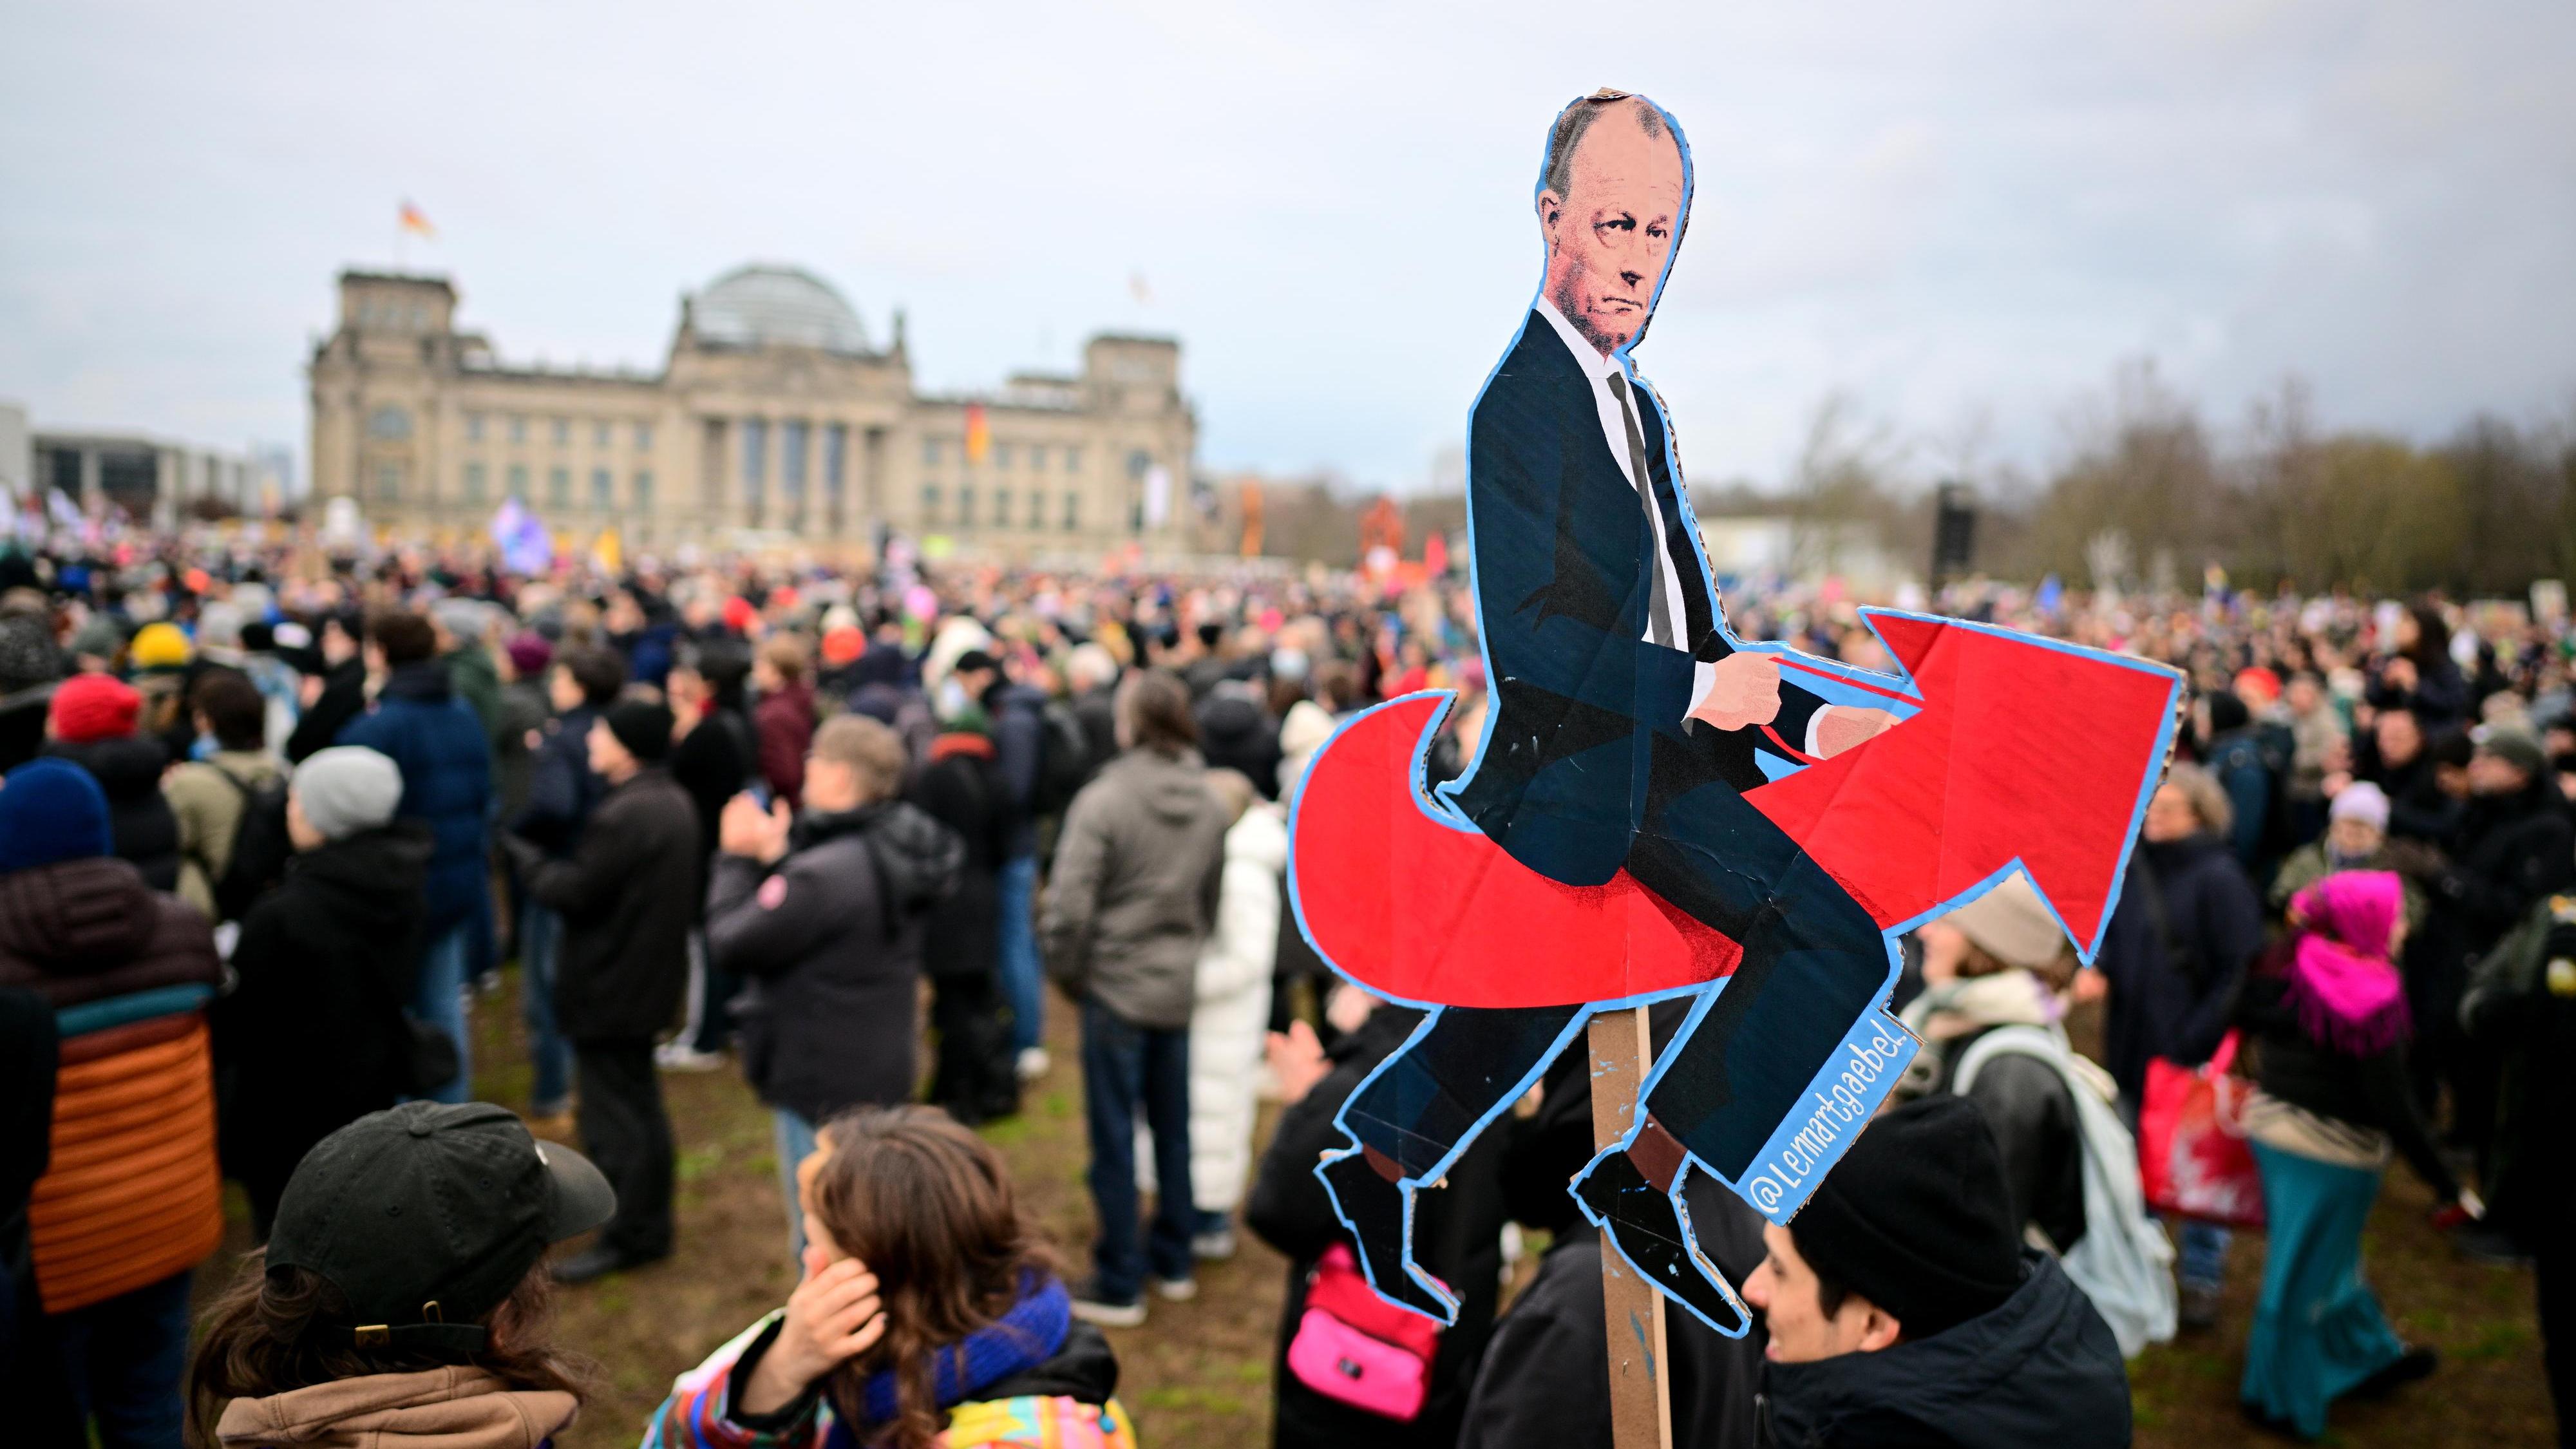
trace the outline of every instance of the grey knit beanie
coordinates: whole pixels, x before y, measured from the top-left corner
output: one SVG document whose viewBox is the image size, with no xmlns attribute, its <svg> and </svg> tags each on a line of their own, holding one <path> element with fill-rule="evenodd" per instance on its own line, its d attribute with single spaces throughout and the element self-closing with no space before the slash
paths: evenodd
<svg viewBox="0 0 2576 1449">
<path fill-rule="evenodd" d="M 328 839 L 335 841 L 366 830 L 381 828 L 393 819 L 404 789 L 398 766 L 385 755 L 365 747 L 339 746 L 317 751 L 295 769 L 290 786 L 308 822 Z"/>
</svg>

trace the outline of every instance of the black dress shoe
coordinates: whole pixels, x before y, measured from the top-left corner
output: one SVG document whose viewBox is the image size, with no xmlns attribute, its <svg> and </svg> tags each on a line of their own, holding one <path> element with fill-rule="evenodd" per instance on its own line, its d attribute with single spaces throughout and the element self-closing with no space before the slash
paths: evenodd
<svg viewBox="0 0 2576 1449">
<path fill-rule="evenodd" d="M 1341 1217 L 1353 1230 L 1357 1251 L 1372 1286 L 1379 1294 L 1445 1325 L 1455 1322 L 1456 1305 L 1428 1291 L 1405 1269 L 1410 1250 L 1404 1190 L 1381 1175 L 1360 1151 L 1326 1162 L 1318 1171 Z"/>
<path fill-rule="evenodd" d="M 1576 1195 L 1591 1219 L 1602 1229 L 1607 1240 L 1635 1272 L 1727 1337 L 1741 1337 L 1750 1327 L 1750 1314 L 1716 1270 L 1695 1250 L 1672 1196 L 1647 1182 L 1626 1153 L 1615 1149 L 1596 1159 L 1577 1183 Z M 1674 1192 L 1678 1194 L 1683 1178 L 1675 1177 Z"/>
<path fill-rule="evenodd" d="M 582 1284 L 656 1260 L 648 1257 L 633 1257 L 604 1245 L 598 1245 L 553 1263 L 549 1271 L 556 1282 L 568 1285 Z"/>
</svg>

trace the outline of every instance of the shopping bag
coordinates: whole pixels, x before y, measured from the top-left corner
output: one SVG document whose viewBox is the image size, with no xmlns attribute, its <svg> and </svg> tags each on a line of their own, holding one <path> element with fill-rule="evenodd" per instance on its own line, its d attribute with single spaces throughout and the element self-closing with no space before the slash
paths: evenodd
<svg viewBox="0 0 2576 1449">
<path fill-rule="evenodd" d="M 2231 1030 L 2208 1063 L 2190 1068 L 2159 1057 L 2148 1064 L 2138 1137 L 2142 1183 L 2147 1203 L 2156 1210 L 2225 1225 L 2259 1227 L 2265 1220 L 2260 1174 L 2240 1125 L 2246 1085 L 2229 1074 L 2240 1040 Z"/>
</svg>

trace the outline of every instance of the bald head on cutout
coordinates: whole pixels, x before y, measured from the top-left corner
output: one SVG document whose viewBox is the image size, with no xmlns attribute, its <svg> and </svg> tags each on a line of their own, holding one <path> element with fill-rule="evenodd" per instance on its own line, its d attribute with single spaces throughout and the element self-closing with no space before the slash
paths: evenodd
<svg viewBox="0 0 2576 1449">
<path fill-rule="evenodd" d="M 1684 168 L 1678 140 L 1660 111 L 1644 98 L 1605 91 L 1570 106 L 1556 122 L 1536 209 L 1548 251 L 1544 294 L 1580 334 L 1606 355 L 1629 343 L 1646 325 L 1657 288 L 1686 216 Z"/>
</svg>

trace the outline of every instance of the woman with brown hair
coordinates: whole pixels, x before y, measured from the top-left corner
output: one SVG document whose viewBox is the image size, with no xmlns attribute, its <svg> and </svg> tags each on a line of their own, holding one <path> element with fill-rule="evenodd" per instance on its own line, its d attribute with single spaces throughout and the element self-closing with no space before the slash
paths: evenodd
<svg viewBox="0 0 2576 1449">
<path fill-rule="evenodd" d="M 762 1319 L 680 1379 L 647 1428 L 646 1449 L 816 1449 L 828 1443 L 903 1449 L 1027 1446 L 1031 1449 L 1134 1449 L 1133 1429 L 1114 1397 L 1117 1361 L 1098 1330 L 1074 1320 L 1051 1254 L 1019 1207 L 1006 1168 L 989 1144 L 933 1107 L 856 1108 L 832 1119 L 817 1133 L 817 1149 L 797 1167 L 798 1197 L 808 1226 L 803 1278 L 783 1309 Z"/>
<path fill-rule="evenodd" d="M 303 1160 L 281 1197 L 268 1248 L 247 1258 L 241 1275 L 206 1312 L 187 1389 L 198 1442 L 233 1449 L 286 1444 L 378 1449 L 433 1443 L 440 1449 L 539 1449 L 571 1424 L 588 1390 L 587 1367 L 558 1353 L 549 1340 L 550 1280 L 540 1266 L 548 1244 L 600 1226 L 614 1210 L 614 1195 L 597 1169 L 566 1148 L 533 1140 L 514 1114 L 492 1105 L 416 1102 L 368 1115 L 323 1139 Z"/>
</svg>

